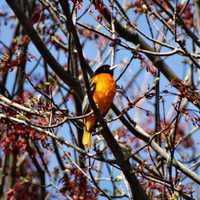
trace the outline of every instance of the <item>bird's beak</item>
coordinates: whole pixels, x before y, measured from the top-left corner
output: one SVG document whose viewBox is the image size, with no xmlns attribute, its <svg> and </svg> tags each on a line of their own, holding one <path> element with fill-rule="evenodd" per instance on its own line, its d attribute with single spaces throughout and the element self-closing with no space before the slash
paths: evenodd
<svg viewBox="0 0 200 200">
<path fill-rule="evenodd" d="M 110 67 L 110 70 L 114 70 L 115 68 L 119 66 L 120 65 L 114 65 Z"/>
</svg>

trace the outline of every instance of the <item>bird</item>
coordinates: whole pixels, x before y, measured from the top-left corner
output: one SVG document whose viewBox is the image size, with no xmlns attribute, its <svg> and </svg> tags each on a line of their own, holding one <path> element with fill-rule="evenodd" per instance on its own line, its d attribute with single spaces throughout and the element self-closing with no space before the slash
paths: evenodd
<svg viewBox="0 0 200 200">
<path fill-rule="evenodd" d="M 97 68 L 97 69 L 92 77 L 90 81 L 90 89 L 93 100 L 100 112 L 102 116 L 105 116 L 109 110 L 113 101 L 114 97 L 116 93 L 116 89 L 117 87 L 116 82 L 113 76 L 114 70 L 117 66 L 118 65 L 111 66 L 106 64 Z M 84 126 L 83 131 L 82 143 L 85 148 L 90 148 L 92 145 L 92 133 L 96 130 L 97 120 L 94 114 L 92 114 L 84 118 L 83 122 Z M 87 114 L 91 112 L 92 110 L 87 95 L 85 95 L 82 106 L 82 112 L 83 114 Z"/>
</svg>

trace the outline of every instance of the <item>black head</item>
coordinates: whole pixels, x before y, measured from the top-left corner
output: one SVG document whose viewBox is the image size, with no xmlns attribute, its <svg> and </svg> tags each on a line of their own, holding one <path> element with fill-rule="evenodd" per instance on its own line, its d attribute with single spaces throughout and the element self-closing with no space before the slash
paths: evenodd
<svg viewBox="0 0 200 200">
<path fill-rule="evenodd" d="M 113 68 L 112 70 L 110 65 L 103 65 L 101 66 L 95 71 L 95 75 L 102 73 L 108 73 L 112 75 L 113 75 L 113 73 L 114 69 Z"/>
</svg>

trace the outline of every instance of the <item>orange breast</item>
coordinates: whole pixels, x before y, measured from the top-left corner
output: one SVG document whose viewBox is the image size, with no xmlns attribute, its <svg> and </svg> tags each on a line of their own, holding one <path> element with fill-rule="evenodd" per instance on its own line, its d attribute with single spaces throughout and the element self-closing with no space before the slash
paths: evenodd
<svg viewBox="0 0 200 200">
<path fill-rule="evenodd" d="M 113 75 L 107 74 L 102 73 L 97 75 L 96 76 L 93 81 L 94 81 L 95 85 L 95 91 L 93 95 L 94 102 L 98 105 L 98 107 L 102 113 L 102 114 L 106 114 L 106 113 L 109 109 L 113 101 L 114 95 L 115 97 L 116 89 L 116 84 L 112 76 Z"/>
</svg>

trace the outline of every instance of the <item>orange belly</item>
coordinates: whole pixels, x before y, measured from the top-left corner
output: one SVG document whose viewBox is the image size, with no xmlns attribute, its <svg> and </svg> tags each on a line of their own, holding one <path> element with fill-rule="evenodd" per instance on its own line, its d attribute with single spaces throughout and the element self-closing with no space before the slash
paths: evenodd
<svg viewBox="0 0 200 200">
<path fill-rule="evenodd" d="M 93 95 L 94 102 L 96 103 L 98 107 L 102 114 L 106 114 L 106 113 L 109 109 L 113 101 L 114 95 L 115 97 L 116 89 L 116 84 L 113 78 L 110 74 L 98 74 L 94 80 L 95 85 L 96 85 L 94 94 Z"/>
</svg>

